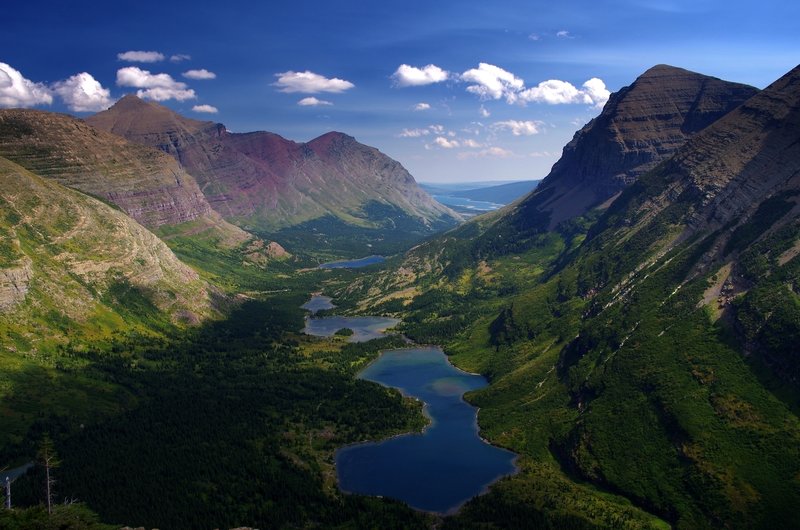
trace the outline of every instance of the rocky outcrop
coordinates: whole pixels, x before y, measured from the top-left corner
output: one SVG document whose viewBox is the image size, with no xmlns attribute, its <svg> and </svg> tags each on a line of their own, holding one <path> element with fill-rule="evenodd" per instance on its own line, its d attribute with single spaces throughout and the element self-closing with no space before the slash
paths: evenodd
<svg viewBox="0 0 800 530">
<path fill-rule="evenodd" d="M 548 175 L 533 193 L 522 202 L 513 214 L 515 224 L 524 229 L 553 229 L 562 221 L 584 214 L 592 208 L 603 205 L 647 171 L 668 159 L 694 135 L 730 112 L 758 92 L 754 87 L 730 82 L 665 65 L 658 65 L 645 72 L 635 82 L 612 95 L 600 115 L 578 131 Z"/>
<path fill-rule="evenodd" d="M 31 261 L 26 257 L 16 266 L 5 268 L 0 268 L 0 312 L 6 311 L 25 299 L 28 291 L 31 278 Z"/>
<path fill-rule="evenodd" d="M 158 148 L 176 158 L 198 181 L 211 206 L 226 218 L 242 225 L 264 230 L 275 230 L 330 215 L 350 224 L 368 226 L 370 221 L 364 207 L 372 202 L 398 208 L 424 226 L 446 226 L 454 224 L 459 218 L 458 214 L 439 204 L 420 188 L 402 165 L 375 149 L 359 143 L 346 134 L 331 132 L 307 143 L 296 143 L 269 132 L 229 133 L 223 125 L 187 119 L 157 104 L 145 102 L 134 96 L 126 96 L 111 108 L 87 119 L 88 124 L 120 135 L 132 141 Z"/>
</svg>

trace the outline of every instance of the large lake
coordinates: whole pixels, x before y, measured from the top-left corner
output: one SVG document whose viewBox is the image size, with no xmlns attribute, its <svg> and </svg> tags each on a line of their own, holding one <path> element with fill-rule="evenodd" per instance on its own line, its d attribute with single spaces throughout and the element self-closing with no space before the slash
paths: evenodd
<svg viewBox="0 0 800 530">
<path fill-rule="evenodd" d="M 417 398 L 425 403 L 425 413 L 432 421 L 422 434 L 416 433 L 398 436 L 381 442 L 358 444 L 340 449 L 335 456 L 340 489 L 346 492 L 391 497 L 405 502 L 416 509 L 439 513 L 451 513 L 471 498 L 484 492 L 491 483 L 504 476 L 515 472 L 515 454 L 493 446 L 480 439 L 477 423 L 477 410 L 463 400 L 463 393 L 487 386 L 487 381 L 481 376 L 463 372 L 451 365 L 439 347 L 426 347 L 386 351 L 358 377 L 398 389 L 405 395 Z"/>
<path fill-rule="evenodd" d="M 468 210 L 472 210 L 478 213 L 493 211 L 503 207 L 505 205 L 503 204 L 485 201 L 473 200 L 468 198 L 445 195 L 433 195 L 433 198 L 442 204 L 452 207 L 460 207 Z"/>
</svg>

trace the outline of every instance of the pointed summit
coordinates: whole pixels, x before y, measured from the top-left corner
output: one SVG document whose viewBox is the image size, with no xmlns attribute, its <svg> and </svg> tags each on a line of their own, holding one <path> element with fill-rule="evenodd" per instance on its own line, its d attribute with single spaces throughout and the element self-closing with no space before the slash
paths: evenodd
<svg viewBox="0 0 800 530">
<path fill-rule="evenodd" d="M 561 222 L 583 214 L 595 207 L 603 205 L 644 173 L 670 157 L 691 137 L 734 109 L 759 91 L 754 87 L 725 81 L 668 65 L 657 65 L 646 71 L 630 85 L 613 94 L 600 115 L 581 129 L 564 149 L 562 156 L 534 193 L 525 199 L 513 214 L 513 221 L 519 228 L 536 231 L 554 228 Z"/>
<path fill-rule="evenodd" d="M 140 141 L 139 138 L 158 132 L 168 133 L 174 137 L 196 134 L 207 129 L 212 130 L 221 128 L 214 122 L 196 120 L 184 117 L 168 108 L 157 103 L 144 101 L 132 93 L 123 97 L 108 109 L 85 119 L 88 124 L 140 143 L 151 145 L 151 141 Z"/>
<path fill-rule="evenodd" d="M 420 237 L 436 229 L 454 225 L 460 218 L 458 214 L 435 201 L 420 188 L 404 167 L 376 149 L 359 143 L 355 138 L 341 132 L 331 131 L 307 143 L 297 143 L 270 132 L 228 133 L 223 125 L 186 118 L 161 105 L 142 101 L 134 96 L 123 97 L 114 107 L 85 120 L 90 124 L 138 143 L 157 148 L 170 154 L 195 178 L 214 209 L 227 219 L 240 225 L 265 231 L 273 231 L 326 218 L 382 231 L 388 212 L 394 212 L 402 222 L 391 221 L 391 229 L 400 232 L 416 232 L 411 237 Z"/>
</svg>

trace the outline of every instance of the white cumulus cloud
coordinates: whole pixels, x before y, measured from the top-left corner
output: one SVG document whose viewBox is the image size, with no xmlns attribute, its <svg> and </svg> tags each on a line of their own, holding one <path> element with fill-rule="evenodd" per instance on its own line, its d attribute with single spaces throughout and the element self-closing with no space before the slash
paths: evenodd
<svg viewBox="0 0 800 530">
<path fill-rule="evenodd" d="M 516 99 L 517 92 L 524 88 L 524 81 L 513 74 L 497 66 L 486 63 L 479 63 L 479 67 L 468 70 L 461 74 L 461 80 L 472 84 L 467 87 L 467 91 L 477 95 L 482 99 L 498 99 L 505 97 L 509 103 L 513 103 Z"/>
<path fill-rule="evenodd" d="M 543 123 L 539 121 L 529 121 L 508 120 L 504 121 L 499 121 L 492 124 L 492 128 L 497 129 L 509 130 L 514 136 L 528 136 L 538 134 Z"/>
<path fill-rule="evenodd" d="M 191 56 L 187 54 L 175 54 L 171 56 L 169 60 L 174 63 L 177 63 L 188 60 L 191 60 Z"/>
<path fill-rule="evenodd" d="M 141 88 L 136 93 L 140 98 L 161 101 L 173 99 L 180 101 L 197 98 L 193 89 L 189 89 L 185 83 L 174 80 L 170 75 L 165 73 L 155 74 L 137 67 L 126 67 L 118 70 L 116 82 L 118 86 Z"/>
<path fill-rule="evenodd" d="M 442 82 L 448 79 L 450 73 L 435 65 L 429 64 L 421 68 L 414 67 L 406 64 L 401 64 L 392 76 L 396 86 L 401 87 L 420 86 Z"/>
<path fill-rule="evenodd" d="M 36 83 L 27 79 L 18 71 L 9 65 L 5 63 L 0 62 L 0 107 L 29 107 L 41 104 L 51 104 L 53 100 L 51 90 L 45 85 L 41 83 Z"/>
<path fill-rule="evenodd" d="M 53 84 L 53 90 L 64 102 L 70 110 L 77 112 L 96 112 L 104 110 L 111 106 L 114 102 L 111 97 L 109 89 L 103 88 L 101 84 L 90 74 L 86 72 L 82 72 L 72 76 L 65 80 L 57 82 Z"/>
<path fill-rule="evenodd" d="M 300 92 L 301 93 L 318 93 L 322 92 L 335 93 L 340 93 L 355 87 L 354 83 L 338 78 L 327 78 L 321 75 L 308 71 L 302 72 L 288 71 L 274 75 L 279 79 L 274 84 L 281 92 L 290 93 Z"/>
<path fill-rule="evenodd" d="M 565 30 L 561 30 L 556 33 L 557 38 L 573 38 L 569 31 Z"/>
<path fill-rule="evenodd" d="M 472 148 L 479 148 L 484 146 L 480 143 L 475 140 L 470 138 L 471 139 L 466 139 L 462 141 L 462 145 L 465 147 Z"/>
<path fill-rule="evenodd" d="M 582 85 L 585 93 L 594 105 L 601 108 L 608 100 L 610 96 L 610 92 L 603 81 L 598 78 L 591 78 Z"/>
<path fill-rule="evenodd" d="M 329 106 L 334 104 L 329 101 L 319 99 L 315 97 L 307 97 L 298 101 L 298 105 L 303 106 Z"/>
<path fill-rule="evenodd" d="M 413 110 L 416 111 L 421 111 L 428 110 L 432 107 L 429 103 L 421 102 L 414 105 Z"/>
<path fill-rule="evenodd" d="M 182 74 L 182 76 L 189 79 L 198 80 L 208 80 L 217 78 L 216 74 L 205 69 L 193 69 L 187 71 Z"/>
<path fill-rule="evenodd" d="M 445 149 L 451 149 L 459 147 L 459 142 L 456 140 L 451 140 L 441 136 L 435 138 L 434 143 L 438 146 Z"/>
<path fill-rule="evenodd" d="M 118 59 L 123 61 L 134 62 L 151 63 L 163 61 L 166 58 L 163 54 L 155 51 L 129 51 L 117 54 Z"/>
<path fill-rule="evenodd" d="M 536 86 L 519 92 L 519 99 L 524 102 L 534 102 L 550 104 L 573 104 L 580 103 L 598 106 L 602 106 L 608 99 L 610 95 L 603 81 L 597 78 L 592 78 L 584 83 L 581 90 L 568 82 L 554 79 L 541 82 Z"/>
<path fill-rule="evenodd" d="M 196 105 L 192 107 L 192 111 L 200 113 L 209 113 L 214 114 L 218 113 L 218 109 L 212 105 L 205 104 L 201 105 Z"/>
<path fill-rule="evenodd" d="M 479 110 L 480 115 L 485 118 L 489 117 L 491 114 L 482 104 Z"/>
</svg>

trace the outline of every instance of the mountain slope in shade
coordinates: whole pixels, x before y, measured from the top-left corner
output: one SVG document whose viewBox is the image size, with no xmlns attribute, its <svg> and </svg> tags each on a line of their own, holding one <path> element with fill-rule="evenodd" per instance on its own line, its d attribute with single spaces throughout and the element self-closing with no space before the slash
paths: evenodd
<svg viewBox="0 0 800 530">
<path fill-rule="evenodd" d="M 552 229 L 562 221 L 581 215 L 611 199 L 645 172 L 667 159 L 692 136 L 732 110 L 758 92 L 753 87 L 721 80 L 667 65 L 658 65 L 645 72 L 634 83 L 612 95 L 599 116 L 584 126 L 564 148 L 562 156 L 533 194 L 520 205 L 513 219 L 516 226 L 540 230 Z"/>
<path fill-rule="evenodd" d="M 193 234 L 202 231 L 225 247 L 233 247 L 247 242 L 253 237 L 222 219 L 210 206 L 194 179 L 174 159 L 155 149 L 145 147 L 125 140 L 116 135 L 98 130 L 71 116 L 35 110 L 0 110 L 0 154 L 35 173 L 117 205 L 130 216 L 151 229 L 190 223 Z"/>
<path fill-rule="evenodd" d="M 28 351 L 46 350 L 71 338 L 85 337 L 104 338 L 114 330 L 130 330 L 145 326 L 151 321 L 157 325 L 190 324 L 219 314 L 216 304 L 223 299 L 190 268 L 179 261 L 169 248 L 151 232 L 120 211 L 98 200 L 35 175 L 13 162 L 0 157 L 0 321 L 5 343 L 12 344 L 15 350 Z"/>
<path fill-rule="evenodd" d="M 261 230 L 274 231 L 330 215 L 348 224 L 365 227 L 379 227 L 383 220 L 370 215 L 367 207 L 372 203 L 396 209 L 417 222 L 423 231 L 453 225 L 460 216 L 436 202 L 417 186 L 413 178 L 398 162 L 342 133 L 329 133 L 307 143 L 295 143 L 270 132 L 230 133 L 220 124 L 186 119 L 158 104 L 145 102 L 134 96 L 126 96 L 111 108 L 86 119 L 91 125 L 170 153 L 196 178 L 213 208 L 229 220 Z"/>
</svg>

